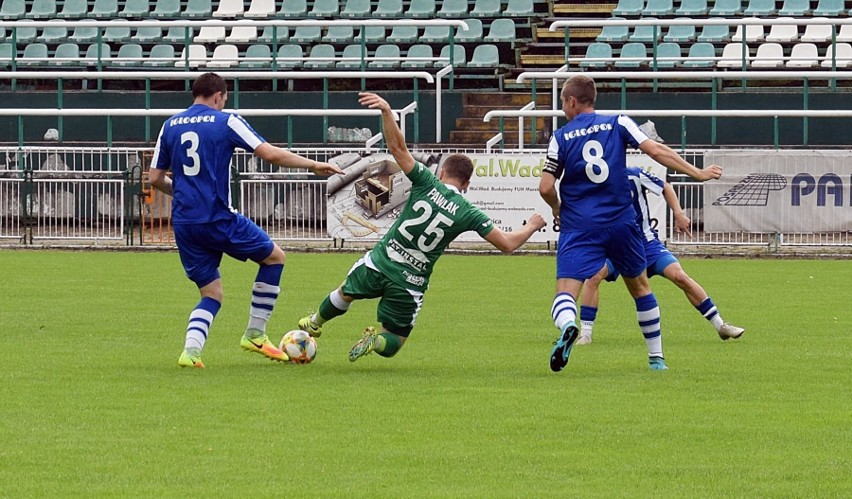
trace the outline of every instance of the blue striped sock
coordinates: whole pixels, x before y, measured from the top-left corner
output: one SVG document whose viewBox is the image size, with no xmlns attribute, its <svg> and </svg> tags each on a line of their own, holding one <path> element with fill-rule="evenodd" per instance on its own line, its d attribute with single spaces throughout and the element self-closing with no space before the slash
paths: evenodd
<svg viewBox="0 0 852 499">
<path fill-rule="evenodd" d="M 565 292 L 559 293 L 555 296 L 551 312 L 552 317 L 557 328 L 562 331 L 565 325 L 576 320 L 577 311 L 575 299 L 570 293 Z"/>
<path fill-rule="evenodd" d="M 204 346 L 212 323 L 222 304 L 215 299 L 207 297 L 203 297 L 193 310 L 190 315 L 186 332 L 185 349 L 195 349 L 200 353 Z"/>
<path fill-rule="evenodd" d="M 655 297 L 652 293 L 635 299 L 638 322 L 648 348 L 649 357 L 663 357 L 661 330 L 661 321 L 660 310 Z"/>
<path fill-rule="evenodd" d="M 276 265 L 261 265 L 258 271 L 256 279 L 252 291 L 252 299 L 250 309 L 250 315 L 248 328 L 265 332 L 267 324 L 275 305 L 280 292 L 279 285 L 284 266 L 281 263 Z"/>
</svg>

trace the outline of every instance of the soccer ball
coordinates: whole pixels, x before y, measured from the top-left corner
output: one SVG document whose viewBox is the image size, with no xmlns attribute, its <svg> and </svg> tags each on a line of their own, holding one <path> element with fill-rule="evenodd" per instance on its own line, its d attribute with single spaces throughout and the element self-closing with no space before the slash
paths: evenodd
<svg viewBox="0 0 852 499">
<path fill-rule="evenodd" d="M 279 348 L 288 355 L 290 363 L 305 364 L 312 362 L 316 356 L 317 348 L 315 339 L 306 332 L 301 330 L 293 330 L 286 333 L 282 338 Z"/>
</svg>

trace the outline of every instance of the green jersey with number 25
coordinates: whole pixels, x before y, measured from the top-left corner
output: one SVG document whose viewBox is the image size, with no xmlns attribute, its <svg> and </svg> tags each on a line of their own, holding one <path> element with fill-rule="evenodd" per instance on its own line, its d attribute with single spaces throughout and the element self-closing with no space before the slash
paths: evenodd
<svg viewBox="0 0 852 499">
<path fill-rule="evenodd" d="M 484 238 L 494 228 L 490 218 L 466 199 L 453 187 L 444 184 L 423 164 L 417 163 L 408 176 L 412 184 L 410 195 L 397 221 L 371 251 L 370 257 L 376 268 L 395 282 L 414 289 L 425 290 L 435 263 L 449 244 L 460 234 L 467 231 L 475 231 Z"/>
</svg>

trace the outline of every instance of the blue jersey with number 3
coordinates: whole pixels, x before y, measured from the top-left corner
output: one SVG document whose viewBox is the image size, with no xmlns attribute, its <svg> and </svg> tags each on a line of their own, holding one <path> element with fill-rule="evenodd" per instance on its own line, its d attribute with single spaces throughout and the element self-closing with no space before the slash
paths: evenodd
<svg viewBox="0 0 852 499">
<path fill-rule="evenodd" d="M 172 170 L 173 189 L 172 216 L 173 223 L 205 223 L 232 218 L 235 211 L 231 205 L 230 183 L 230 164 L 235 147 L 253 151 L 265 141 L 244 119 L 237 115 L 216 110 L 203 104 L 195 104 L 186 110 L 166 120 L 159 134 L 153 157 L 152 168 Z"/>
<path fill-rule="evenodd" d="M 633 120 L 625 116 L 607 116 L 594 113 L 582 113 L 554 133 L 549 143 L 545 171 L 560 179 L 559 188 L 561 203 L 560 223 L 561 231 L 583 230 L 604 227 L 617 223 L 634 220 L 636 213 L 632 206 L 631 191 L 626 172 L 626 151 L 628 146 L 636 148 L 648 138 Z"/>
</svg>

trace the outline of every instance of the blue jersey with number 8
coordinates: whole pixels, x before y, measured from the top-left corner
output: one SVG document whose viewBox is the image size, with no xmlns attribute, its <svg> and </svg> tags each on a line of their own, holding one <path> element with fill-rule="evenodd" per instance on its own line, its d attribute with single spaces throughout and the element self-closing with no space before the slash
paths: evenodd
<svg viewBox="0 0 852 499">
<path fill-rule="evenodd" d="M 230 180 L 230 164 L 235 148 L 253 151 L 266 141 L 239 115 L 219 111 L 203 104 L 196 104 L 166 120 L 159 134 L 153 156 L 152 168 L 172 170 L 173 190 L 172 223 L 206 223 L 232 218 L 235 211 L 231 205 Z"/>
<path fill-rule="evenodd" d="M 561 202 L 560 225 L 561 231 L 583 230 L 604 227 L 635 219 L 636 214 L 632 204 L 631 191 L 626 172 L 626 150 L 628 146 L 636 148 L 648 138 L 633 120 L 625 116 L 607 116 L 594 113 L 582 113 L 554 133 L 549 143 L 545 171 L 559 179 L 559 190 Z"/>
</svg>

